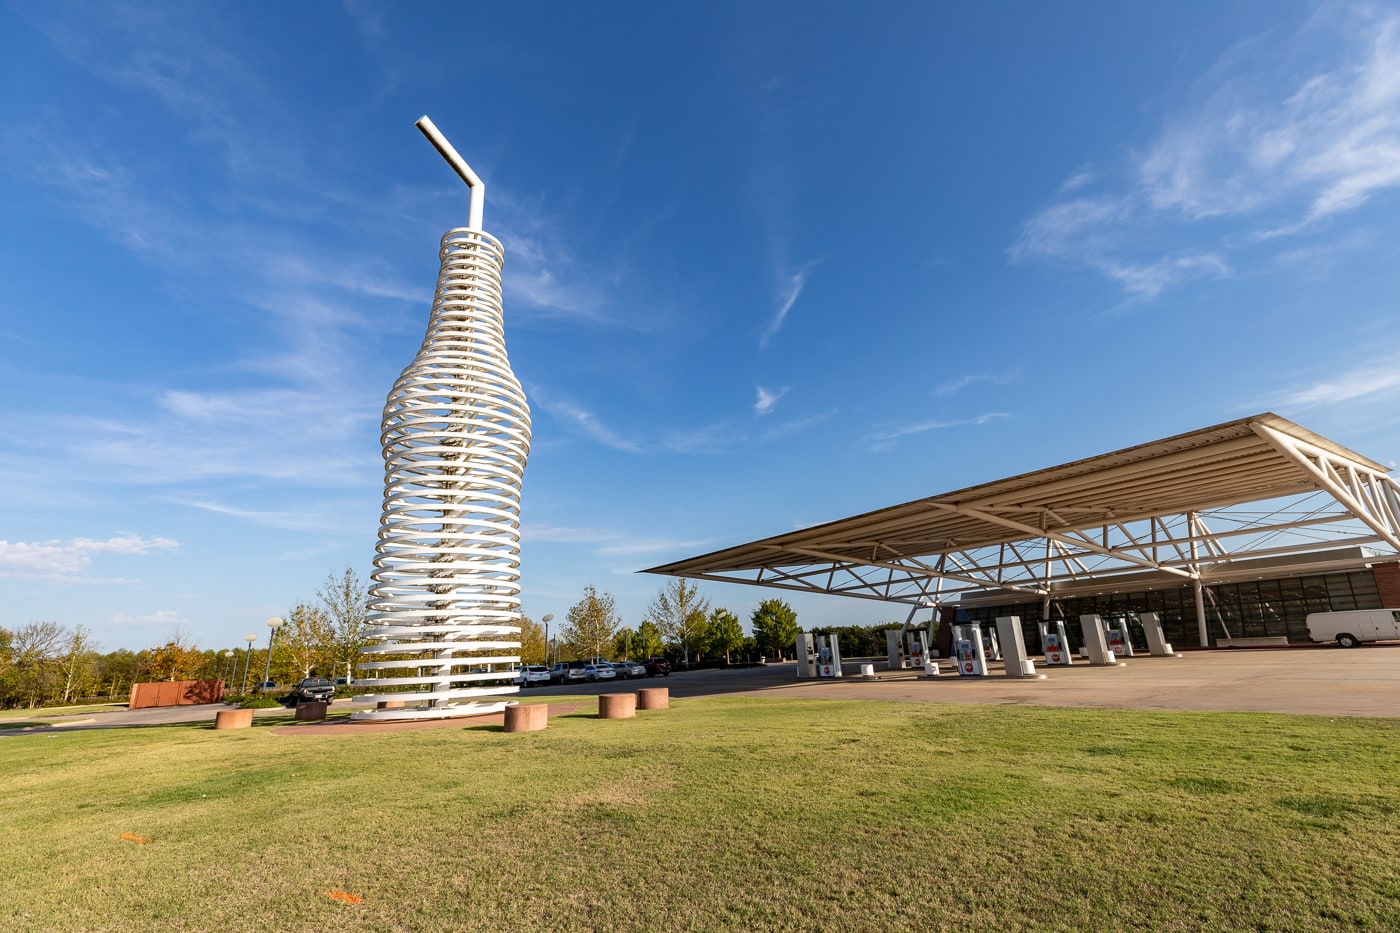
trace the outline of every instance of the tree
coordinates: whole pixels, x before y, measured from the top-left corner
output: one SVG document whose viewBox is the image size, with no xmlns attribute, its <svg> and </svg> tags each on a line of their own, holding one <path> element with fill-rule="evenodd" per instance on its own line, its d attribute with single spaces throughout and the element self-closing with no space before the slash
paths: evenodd
<svg viewBox="0 0 1400 933">
<path fill-rule="evenodd" d="M 697 586 L 689 584 L 684 576 L 671 579 L 661 587 L 655 599 L 647 610 L 646 619 L 656 625 L 663 635 L 681 645 L 683 655 L 688 662 L 692 645 L 702 647 L 707 627 L 708 600 L 700 597 Z"/>
<path fill-rule="evenodd" d="M 86 696 L 95 684 L 97 646 L 92 637 L 91 631 L 82 625 L 78 625 L 71 634 L 64 654 L 57 662 L 63 681 L 62 702 L 69 703 L 81 696 Z"/>
<path fill-rule="evenodd" d="M 638 627 L 633 646 L 636 656 L 642 658 L 660 656 L 664 648 L 663 636 L 655 623 L 645 619 Z"/>
<path fill-rule="evenodd" d="M 121 696 L 129 693 L 130 688 L 136 681 L 137 673 L 140 667 L 140 661 L 137 654 L 127 649 L 118 649 L 99 658 L 97 675 L 105 696 Z"/>
<path fill-rule="evenodd" d="M 744 635 L 740 621 L 729 609 L 719 608 L 712 611 L 709 622 L 710 650 L 724 653 L 726 665 L 730 663 L 730 653 L 743 647 Z"/>
<path fill-rule="evenodd" d="M 352 672 L 345 676 L 351 677 L 363 646 L 368 640 L 365 636 L 367 609 L 367 587 L 348 564 L 340 575 L 332 571 L 317 594 L 329 619 L 331 628 L 331 663 L 336 672 L 343 668 Z"/>
<path fill-rule="evenodd" d="M 521 616 L 519 623 L 521 630 L 520 635 L 521 647 L 520 651 L 521 663 L 529 665 L 544 663 L 546 655 L 546 647 L 544 631 L 542 626 L 529 618 Z"/>
<path fill-rule="evenodd" d="M 13 633 L 6 629 L 0 627 L 0 708 L 6 708 L 18 701 L 18 686 L 13 654 Z"/>
<path fill-rule="evenodd" d="M 613 637 L 621 622 L 615 611 L 615 598 L 609 593 L 598 594 L 592 586 L 586 586 L 583 598 L 568 610 L 566 623 L 561 634 L 562 639 L 573 651 L 576 656 L 592 657 L 598 655 L 605 649 L 611 650 Z"/>
<path fill-rule="evenodd" d="M 310 676 L 313 669 L 329 668 L 334 658 L 334 634 L 329 615 L 321 608 L 300 600 L 288 613 L 281 637 L 276 639 L 275 643 L 289 659 L 291 668 L 299 678 Z"/>
<path fill-rule="evenodd" d="M 40 706 L 56 695 L 54 689 L 58 675 L 57 660 L 67 633 L 63 627 L 54 621 L 29 622 L 12 633 L 10 653 L 15 681 L 16 699 L 32 707 Z"/>
<path fill-rule="evenodd" d="M 801 631 L 797 624 L 795 612 L 784 601 L 777 599 L 769 599 L 763 601 L 751 616 L 751 624 L 757 646 L 765 655 L 776 653 L 780 662 L 784 657 L 784 653 L 787 648 L 795 646 L 796 636 Z"/>
<path fill-rule="evenodd" d="M 195 679 L 196 674 L 205 666 L 205 655 L 192 645 L 187 634 L 182 629 L 177 629 L 165 644 L 151 650 L 146 661 L 145 676 L 154 681 L 178 681 Z"/>
</svg>

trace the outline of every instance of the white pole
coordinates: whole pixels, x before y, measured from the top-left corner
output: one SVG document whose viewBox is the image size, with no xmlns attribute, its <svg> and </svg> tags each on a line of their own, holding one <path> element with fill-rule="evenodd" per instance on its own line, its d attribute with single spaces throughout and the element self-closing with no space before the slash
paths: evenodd
<svg viewBox="0 0 1400 933">
<path fill-rule="evenodd" d="M 485 185 L 480 178 L 438 129 L 428 116 L 424 115 L 415 124 L 454 170 L 469 187 L 470 197 L 468 229 L 483 230 L 484 199 Z"/>
</svg>

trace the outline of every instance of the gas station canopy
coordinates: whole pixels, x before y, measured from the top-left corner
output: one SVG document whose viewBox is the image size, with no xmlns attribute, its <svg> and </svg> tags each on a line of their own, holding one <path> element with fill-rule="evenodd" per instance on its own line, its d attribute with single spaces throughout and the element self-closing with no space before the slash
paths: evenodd
<svg viewBox="0 0 1400 933">
<path fill-rule="evenodd" d="M 1226 577 L 1242 563 L 1264 559 L 1276 566 L 1322 549 L 1375 547 L 1384 552 L 1400 552 L 1400 488 L 1382 465 L 1270 412 L 1046 469 L 898 505 L 655 567 L 646 572 L 931 606 L 966 592 L 1001 590 L 1049 600 L 1057 593 L 1146 573 L 1198 586 Z"/>
</svg>

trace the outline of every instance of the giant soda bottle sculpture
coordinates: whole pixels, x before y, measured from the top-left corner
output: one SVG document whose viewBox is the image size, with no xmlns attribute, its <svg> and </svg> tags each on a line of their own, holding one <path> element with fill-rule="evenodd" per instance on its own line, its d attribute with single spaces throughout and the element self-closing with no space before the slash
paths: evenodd
<svg viewBox="0 0 1400 933">
<path fill-rule="evenodd" d="M 379 707 L 352 714 L 362 720 L 443 718 L 500 711 L 511 701 L 491 698 L 518 693 L 510 667 L 519 663 L 519 518 L 521 483 L 530 445 L 530 418 L 525 396 L 509 365 L 504 342 L 501 281 L 503 246 L 482 229 L 484 184 L 426 116 L 416 124 L 470 187 L 469 226 L 448 231 L 440 242 L 441 267 L 429 324 L 421 348 L 389 392 L 382 419 L 385 495 L 370 591 L 367 637 L 356 685 L 392 689 L 366 696 Z"/>
</svg>

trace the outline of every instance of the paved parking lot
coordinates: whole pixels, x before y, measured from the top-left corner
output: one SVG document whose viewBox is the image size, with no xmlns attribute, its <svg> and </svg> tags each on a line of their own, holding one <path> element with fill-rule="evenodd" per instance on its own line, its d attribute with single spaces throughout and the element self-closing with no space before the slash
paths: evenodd
<svg viewBox="0 0 1400 933">
<path fill-rule="evenodd" d="M 1400 644 L 1347 650 L 1335 648 L 1197 651 L 1166 658 L 1142 657 L 1127 659 L 1121 668 L 1094 668 L 1085 663 L 1069 667 L 1043 668 L 1046 680 L 1012 679 L 997 673 L 985 678 L 961 678 L 953 674 L 926 681 L 907 673 L 882 674 L 874 684 L 846 677 L 841 684 L 818 683 L 788 689 L 786 695 L 814 695 L 879 700 L 905 700 L 937 702 L 1179 710 L 1250 711 L 1400 718 Z"/>
<path fill-rule="evenodd" d="M 645 683 L 670 687 L 677 698 L 722 694 L 928 702 L 1186 710 L 1255 711 L 1400 718 L 1400 643 L 1346 650 L 1332 647 L 1278 649 L 1194 651 L 1166 658 L 1135 657 L 1114 668 L 1094 668 L 1083 662 L 1070 667 L 1038 668 L 1045 680 L 1007 678 L 995 663 L 990 677 L 964 678 L 950 672 L 929 680 L 912 671 L 877 671 L 877 681 L 867 683 L 858 676 L 859 662 L 846 662 L 843 679 L 798 682 L 793 662 L 762 667 L 677 673 L 669 678 L 653 678 Z M 597 693 L 628 689 L 640 681 L 532 689 L 526 694 Z"/>
<path fill-rule="evenodd" d="M 1347 650 L 1329 647 L 1191 652 L 1168 658 L 1136 657 L 1115 668 L 1095 668 L 1080 662 L 1071 667 L 1042 668 L 1045 680 L 1006 678 L 995 664 L 990 677 L 964 678 L 949 673 L 930 680 L 912 671 L 878 671 L 874 682 L 858 677 L 859 661 L 848 662 L 841 680 L 797 681 L 794 662 L 759 667 L 678 672 L 669 677 L 533 688 L 521 692 L 522 701 L 630 690 L 643 685 L 668 687 L 675 698 L 728 695 L 1077 707 L 1276 712 L 1307 714 L 1400 718 L 1400 643 Z M 51 725 L 29 730 L 0 729 L 0 736 L 79 729 L 143 726 L 213 720 L 219 705 L 96 713 L 53 719 Z M 286 711 L 280 709 L 256 711 L 259 716 Z M 353 704 L 341 700 L 336 708 Z"/>
</svg>

